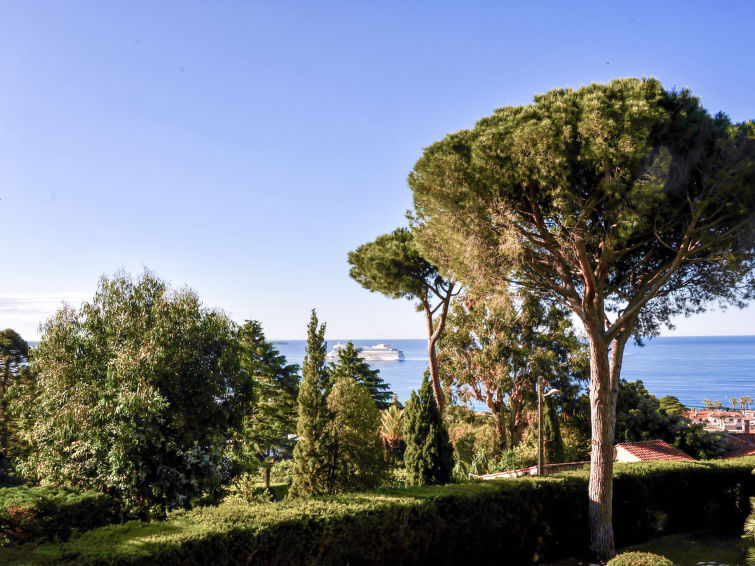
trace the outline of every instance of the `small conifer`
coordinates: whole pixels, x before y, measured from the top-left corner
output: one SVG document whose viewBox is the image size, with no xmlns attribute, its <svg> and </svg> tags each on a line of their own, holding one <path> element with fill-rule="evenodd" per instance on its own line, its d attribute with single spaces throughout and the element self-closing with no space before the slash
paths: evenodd
<svg viewBox="0 0 755 566">
<path fill-rule="evenodd" d="M 297 400 L 298 409 L 297 430 L 298 439 L 294 452 L 294 477 L 290 492 L 294 496 L 318 495 L 327 491 L 322 482 L 328 465 L 327 446 L 329 441 L 328 428 L 331 417 L 327 404 L 327 397 L 330 387 L 330 380 L 326 364 L 326 343 L 324 337 L 326 324 L 318 325 L 317 313 L 313 310 L 309 324 L 305 358 L 302 368 L 302 375 Z"/>
<path fill-rule="evenodd" d="M 449 440 L 448 432 L 440 414 L 426 371 L 418 394 L 413 391 L 410 399 L 406 406 L 404 417 L 405 426 L 404 437 L 407 446 L 404 456 L 404 462 L 411 482 L 418 485 L 431 484 L 442 484 L 450 481 L 453 465 L 453 448 Z"/>
<path fill-rule="evenodd" d="M 389 386 L 379 375 L 379 370 L 373 369 L 359 357 L 359 351 L 351 341 L 338 350 L 338 361 L 330 366 L 330 371 L 333 381 L 342 378 L 352 378 L 357 382 L 365 385 L 379 410 L 388 409 L 393 393 L 389 390 Z"/>
</svg>

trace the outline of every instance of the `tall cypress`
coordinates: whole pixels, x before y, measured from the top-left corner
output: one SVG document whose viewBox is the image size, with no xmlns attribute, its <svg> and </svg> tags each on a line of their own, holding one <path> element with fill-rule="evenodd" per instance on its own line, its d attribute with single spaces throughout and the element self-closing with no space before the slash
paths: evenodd
<svg viewBox="0 0 755 566">
<path fill-rule="evenodd" d="M 313 308 L 308 328 L 306 351 L 297 400 L 298 409 L 297 430 L 298 439 L 294 452 L 294 478 L 290 493 L 295 496 L 316 495 L 325 492 L 325 487 L 322 483 L 328 463 L 328 453 L 327 446 L 329 439 L 327 432 L 330 419 L 330 413 L 327 406 L 327 397 L 330 387 L 330 379 L 326 364 L 326 343 L 324 337 L 326 324 L 319 325 L 316 313 Z"/>
<path fill-rule="evenodd" d="M 544 449 L 545 463 L 555 463 L 562 462 L 564 457 L 564 445 L 560 430 L 559 417 L 555 401 L 551 396 L 544 399 L 543 429 Z"/>
<path fill-rule="evenodd" d="M 404 457 L 404 462 L 412 483 L 420 485 L 429 484 L 442 484 L 450 481 L 453 465 L 453 448 L 449 440 L 448 432 L 439 411 L 426 371 L 418 394 L 413 391 L 405 410 L 404 439 L 407 445 Z"/>
<path fill-rule="evenodd" d="M 340 378 L 353 378 L 357 382 L 365 385 L 380 411 L 388 408 L 393 395 L 388 386 L 379 375 L 379 370 L 373 369 L 359 357 L 359 352 L 352 342 L 348 342 L 345 346 L 339 349 L 337 362 L 330 365 L 330 372 L 334 381 Z"/>
</svg>

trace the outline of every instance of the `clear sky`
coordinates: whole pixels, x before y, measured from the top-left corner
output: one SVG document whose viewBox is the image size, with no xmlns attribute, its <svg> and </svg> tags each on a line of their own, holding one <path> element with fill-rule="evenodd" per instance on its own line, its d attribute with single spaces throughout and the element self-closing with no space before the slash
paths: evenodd
<svg viewBox="0 0 755 566">
<path fill-rule="evenodd" d="M 316 307 L 332 338 L 423 338 L 423 319 L 407 301 L 392 301 L 364 290 L 348 277 L 347 252 L 404 223 L 404 212 L 412 205 L 406 177 L 425 146 L 503 106 L 529 103 L 536 92 L 629 76 L 657 76 L 667 88 L 690 87 L 711 112 L 724 111 L 737 121 L 755 118 L 754 3 L 748 1 L 516 2 L 253 2 L 0 0 L 0 235 L 4 250 L 0 278 L 0 328 L 13 327 L 29 340 L 38 339 L 38 326 L 64 299 L 76 305 L 93 295 L 99 276 L 123 268 L 136 274 L 148 267 L 176 286 L 192 286 L 207 305 L 224 309 L 234 320 L 259 319 L 271 339 L 303 338 L 310 308 Z M 755 334 L 755 308 L 680 320 L 675 334 Z"/>
</svg>

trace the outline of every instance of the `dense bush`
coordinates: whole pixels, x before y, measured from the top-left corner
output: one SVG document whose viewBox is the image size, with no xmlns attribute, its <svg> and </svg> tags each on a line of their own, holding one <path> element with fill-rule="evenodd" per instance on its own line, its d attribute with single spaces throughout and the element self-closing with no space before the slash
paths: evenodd
<svg viewBox="0 0 755 566">
<path fill-rule="evenodd" d="M 132 522 L 95 529 L 61 545 L 29 545 L 0 552 L 0 563 L 43 563 L 66 561 L 79 564 L 241 564 L 248 563 L 271 564 L 455 564 L 472 556 L 481 563 L 529 564 L 585 554 L 589 540 L 587 520 L 587 471 L 549 477 L 387 490 L 373 493 L 310 499 L 288 500 L 275 504 L 232 503 L 175 513 L 165 523 Z M 744 519 L 746 496 L 755 493 L 751 471 L 755 461 L 753 457 L 721 462 L 655 463 L 617 466 L 615 519 L 618 539 L 634 539 L 628 531 L 648 520 L 649 514 L 665 513 L 664 532 L 691 525 L 694 529 L 733 524 L 738 532 Z M 626 504 L 627 494 L 635 490 L 641 505 Z"/>
<path fill-rule="evenodd" d="M 656 554 L 641 552 L 631 552 L 618 555 L 607 563 L 607 566 L 674 566 L 673 562 L 666 558 Z"/>
<path fill-rule="evenodd" d="M 226 454 L 228 440 L 239 429 L 254 400 L 254 379 L 241 369 L 237 356 L 235 326 L 224 314 L 205 308 L 191 290 L 170 291 L 166 283 L 147 271 L 138 279 L 122 273 L 102 278 L 94 298 L 77 309 L 65 306 L 44 324 L 42 340 L 32 355 L 31 366 L 37 377 L 34 396 L 24 398 L 20 412 L 27 442 L 33 447 L 26 462 L 18 468 L 32 478 L 116 494 L 126 505 L 143 511 L 186 504 L 228 480 L 229 463 Z"/>
<path fill-rule="evenodd" d="M 36 539 L 68 539 L 74 529 L 85 530 L 120 521 L 121 515 L 118 506 L 113 498 L 105 494 L 91 491 L 80 493 L 62 489 L 20 486 L 0 488 L 0 547 Z"/>
</svg>

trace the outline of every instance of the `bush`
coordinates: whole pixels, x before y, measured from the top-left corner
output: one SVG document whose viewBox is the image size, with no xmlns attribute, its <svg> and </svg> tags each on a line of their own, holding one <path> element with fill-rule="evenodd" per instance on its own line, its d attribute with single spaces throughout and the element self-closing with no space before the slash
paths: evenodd
<svg viewBox="0 0 755 566">
<path fill-rule="evenodd" d="M 66 540 L 71 536 L 73 529 L 85 530 L 120 521 L 122 515 L 115 501 L 108 495 L 91 491 L 82 493 L 73 492 L 66 489 L 18 486 L 14 487 L 0 488 L 0 547 L 36 539 L 59 539 Z"/>
<path fill-rule="evenodd" d="M 23 564 L 67 561 L 78 564 L 235 564 L 252 562 L 262 564 L 457 564 L 474 556 L 477 562 L 524 564 L 553 561 L 587 553 L 589 540 L 587 489 L 587 470 L 542 478 L 524 478 L 492 482 L 470 482 L 440 486 L 387 489 L 371 493 L 283 501 L 275 504 L 227 502 L 219 506 L 172 513 L 167 521 L 159 523 L 130 522 L 89 531 L 63 544 L 27 545 L 0 552 L 0 562 Z M 665 532 L 690 525 L 695 530 L 730 522 L 738 533 L 744 520 L 746 497 L 755 494 L 751 472 L 755 457 L 719 462 L 666 462 L 618 466 L 614 492 L 623 498 L 634 489 L 643 505 L 629 505 L 617 498 L 614 512 L 617 540 L 633 538 L 627 530 L 647 520 L 649 513 L 665 513 Z M 716 512 L 696 513 L 697 520 L 685 518 L 692 506 L 702 509 L 717 504 Z M 664 490 L 674 494 L 661 497 Z"/>
<path fill-rule="evenodd" d="M 607 563 L 607 566 L 674 566 L 673 562 L 666 558 L 656 554 L 640 552 L 631 552 L 618 555 Z"/>
</svg>

